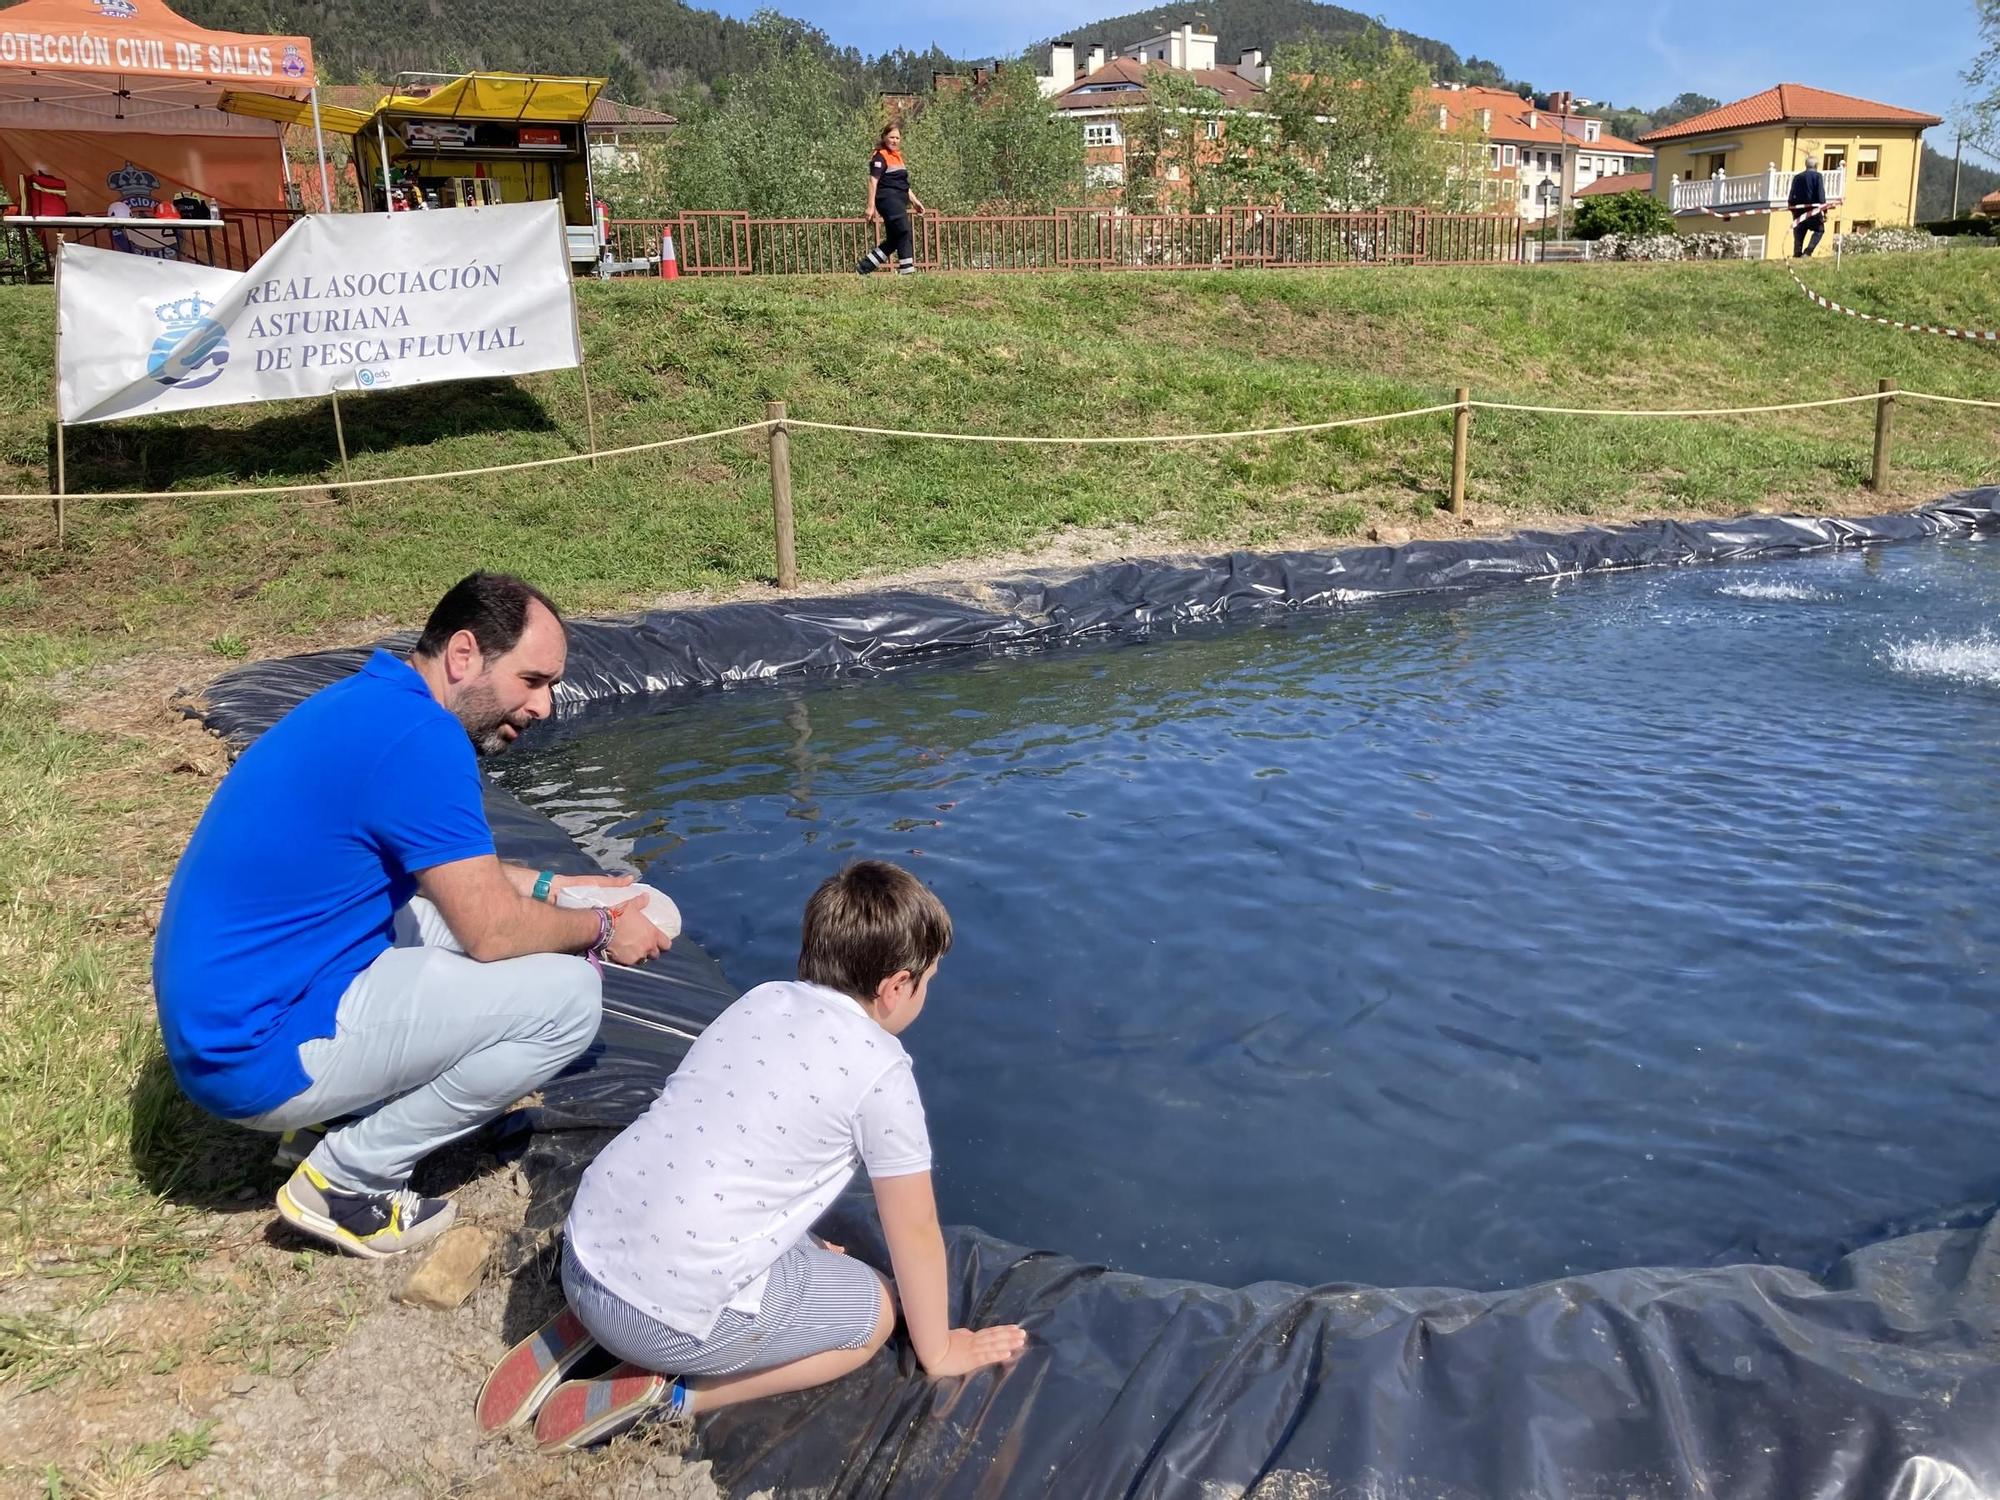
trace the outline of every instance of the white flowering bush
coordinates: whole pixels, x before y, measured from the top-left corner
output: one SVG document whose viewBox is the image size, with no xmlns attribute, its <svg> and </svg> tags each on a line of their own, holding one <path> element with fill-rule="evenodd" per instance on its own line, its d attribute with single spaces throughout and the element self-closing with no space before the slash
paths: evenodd
<svg viewBox="0 0 2000 1500">
<path fill-rule="evenodd" d="M 1842 238 L 1841 247 L 1844 254 L 1892 253 L 1930 250 L 1934 248 L 1933 237 L 1929 232 L 1910 228 L 1882 228 L 1846 235 Z"/>
<path fill-rule="evenodd" d="M 1750 237 L 1739 234 L 1710 232 L 1703 233 L 1632 236 L 1608 235 L 1596 242 L 1594 258 L 1636 261 L 1736 260 L 1750 259 Z"/>
</svg>

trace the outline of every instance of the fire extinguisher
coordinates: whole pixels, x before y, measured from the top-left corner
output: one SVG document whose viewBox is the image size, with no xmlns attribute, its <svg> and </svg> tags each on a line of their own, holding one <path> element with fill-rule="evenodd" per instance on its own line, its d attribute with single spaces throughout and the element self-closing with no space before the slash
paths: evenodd
<svg viewBox="0 0 2000 1500">
<path fill-rule="evenodd" d="M 609 205 L 606 200 L 599 198 L 594 201 L 595 220 L 599 249 L 611 244 L 611 226 Z"/>
</svg>

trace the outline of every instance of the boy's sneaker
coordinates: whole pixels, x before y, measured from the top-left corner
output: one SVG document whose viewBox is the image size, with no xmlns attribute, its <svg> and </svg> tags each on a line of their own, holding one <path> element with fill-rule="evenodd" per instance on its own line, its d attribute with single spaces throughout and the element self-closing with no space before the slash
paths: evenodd
<svg viewBox="0 0 2000 1500">
<path fill-rule="evenodd" d="M 475 1412 L 479 1426 L 487 1433 L 519 1425 L 534 1417 L 545 1400 L 574 1365 L 596 1347 L 595 1341 L 573 1312 L 565 1308 L 540 1329 L 515 1345 L 490 1373 L 479 1394 Z"/>
<path fill-rule="evenodd" d="M 685 1409 L 687 1397 L 685 1383 L 623 1363 L 600 1379 L 563 1381 L 541 1409 L 534 1426 L 539 1451 L 548 1452 L 579 1449 L 605 1442 L 635 1426 L 643 1418 L 673 1417 Z"/>
<path fill-rule="evenodd" d="M 435 1241 L 455 1220 L 457 1206 L 447 1199 L 422 1197 L 408 1189 L 379 1192 L 354 1192 L 335 1188 L 308 1163 L 301 1163 L 276 1196 L 277 1212 L 288 1224 L 349 1254 L 367 1258 L 384 1258 L 402 1254 Z"/>
</svg>

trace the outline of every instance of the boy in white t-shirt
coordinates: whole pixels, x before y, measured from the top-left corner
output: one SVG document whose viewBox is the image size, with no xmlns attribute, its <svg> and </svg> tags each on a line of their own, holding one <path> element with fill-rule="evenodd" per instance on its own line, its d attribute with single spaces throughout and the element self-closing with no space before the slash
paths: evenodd
<svg viewBox="0 0 2000 1500">
<path fill-rule="evenodd" d="M 945 1253 L 932 1189 L 930 1145 L 910 1059 L 896 1037 L 917 1018 L 952 933 L 949 914 L 931 891 L 898 866 L 863 860 L 823 883 L 806 905 L 797 982 L 767 983 L 746 993 L 703 1031 L 654 1104 L 603 1151 L 584 1174 L 567 1220 L 563 1272 L 568 1309 L 508 1354 L 481 1392 L 479 1418 L 490 1429 L 536 1417 L 536 1436 L 545 1448 L 576 1448 L 609 1439 L 650 1412 L 695 1413 L 832 1381 L 863 1365 L 894 1331 L 898 1297 L 918 1360 L 937 1379 L 1016 1358 L 1026 1335 L 1014 1325 L 975 1330 L 949 1327 Z M 849 1183 L 859 1164 L 868 1169 L 895 1273 L 895 1285 L 807 1233 Z M 557 1382 L 594 1342 L 627 1363 L 601 1379 Z"/>
</svg>

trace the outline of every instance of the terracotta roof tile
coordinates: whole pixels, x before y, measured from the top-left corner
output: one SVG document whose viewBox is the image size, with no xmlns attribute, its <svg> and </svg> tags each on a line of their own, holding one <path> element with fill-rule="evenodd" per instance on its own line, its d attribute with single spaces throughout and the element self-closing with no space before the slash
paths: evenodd
<svg viewBox="0 0 2000 1500">
<path fill-rule="evenodd" d="M 1053 108 L 1068 113 L 1099 109 L 1128 109 L 1142 107 L 1146 101 L 1145 78 L 1150 70 L 1167 68 L 1165 64 L 1118 57 L 1055 96 Z M 1219 94 L 1225 107 L 1241 108 L 1251 106 L 1266 90 L 1231 70 L 1206 69 L 1189 71 L 1172 69 Z"/>
<path fill-rule="evenodd" d="M 1491 111 L 1491 124 L 1481 128 L 1482 138 L 1499 143 L 1555 146 L 1567 143 L 1585 151 L 1649 157 L 1654 153 L 1647 147 L 1601 131 L 1597 140 L 1587 140 L 1573 130 L 1565 132 L 1562 122 L 1565 117 L 1571 124 L 1596 117 L 1575 113 L 1562 117 L 1537 108 L 1532 101 L 1504 89 L 1470 86 L 1462 88 L 1434 87 L 1428 91 L 1431 107 L 1445 109 L 1448 126 L 1456 128 L 1469 116 L 1477 120 L 1482 111 Z"/>
<path fill-rule="evenodd" d="M 1579 189 L 1576 196 L 1610 195 L 1632 191 L 1650 191 L 1653 183 L 1652 173 L 1648 172 L 1639 172 L 1613 175 L 1599 178 Z"/>
<path fill-rule="evenodd" d="M 648 130 L 660 130 L 678 124 L 676 115 L 650 108 L 625 104 L 600 93 L 593 103 L 586 120 L 587 126 Z"/>
<path fill-rule="evenodd" d="M 1640 138 L 1645 142 L 1658 142 L 1777 123 L 1874 124 L 1926 127 L 1942 123 L 1938 116 L 1795 83 L 1782 84 L 1652 132 Z"/>
</svg>

